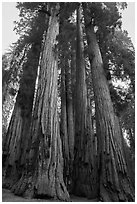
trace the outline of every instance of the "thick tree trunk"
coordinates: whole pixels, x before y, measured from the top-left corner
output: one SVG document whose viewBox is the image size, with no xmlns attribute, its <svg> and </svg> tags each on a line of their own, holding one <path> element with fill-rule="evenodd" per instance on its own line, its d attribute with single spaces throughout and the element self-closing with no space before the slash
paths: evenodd
<svg viewBox="0 0 137 204">
<path fill-rule="evenodd" d="M 26 169 L 22 175 L 21 179 L 14 185 L 13 190 L 15 194 L 34 197 L 51 197 L 56 199 L 65 200 L 65 201 L 69 199 L 69 196 L 64 183 L 63 178 L 63 167 L 62 148 L 59 128 L 57 106 L 57 60 L 57 53 L 55 52 L 56 38 L 59 32 L 59 26 L 57 14 L 58 14 L 58 9 L 53 8 L 49 21 L 49 25 L 48 30 L 46 36 L 42 58 L 41 62 L 36 100 L 37 103 L 35 104 L 33 117 L 30 134 L 31 138 L 31 143 L 28 152 L 28 159 L 26 162 Z"/>
<path fill-rule="evenodd" d="M 92 24 L 88 20 L 86 8 L 86 3 L 83 3 L 84 14 L 85 22 L 86 33 L 87 37 L 89 58 L 91 65 L 92 78 L 93 82 L 93 86 L 95 98 L 96 117 L 97 127 L 98 146 L 99 160 L 99 183 L 100 187 L 99 192 L 100 196 L 103 201 L 134 201 L 134 194 L 132 190 L 128 174 L 127 173 L 127 168 L 125 160 L 123 154 L 121 138 L 121 134 L 120 127 L 118 121 L 115 116 L 106 79 L 104 74 L 102 58 L 101 55 Z"/>
<path fill-rule="evenodd" d="M 83 41 L 83 36 L 81 22 L 81 10 L 80 5 L 77 10 L 77 45 L 76 66 L 76 85 L 75 114 L 75 139 L 74 156 L 73 177 L 73 193 L 80 196 L 84 196 L 92 198 L 97 196 L 96 193 L 97 192 L 95 187 L 94 184 L 93 178 L 96 177 L 93 173 L 94 166 L 93 161 L 93 157 L 91 156 L 95 153 L 93 153 L 93 136 L 92 132 L 88 130 L 88 126 L 87 119 L 88 115 L 87 110 L 87 89 L 86 85 L 85 66 L 84 58 L 83 53 L 84 46 Z"/>
<path fill-rule="evenodd" d="M 28 54 L 28 58 L 33 56 L 35 56 L 35 60 L 32 61 L 34 62 L 27 62 L 23 66 L 23 76 L 21 80 L 21 84 L 20 87 L 13 112 L 9 126 L 7 134 L 3 142 L 3 186 L 5 186 L 9 188 L 11 188 L 16 181 L 20 176 L 25 164 L 25 157 L 28 144 L 28 134 L 30 126 L 31 120 L 31 116 L 33 101 L 34 92 L 35 88 L 35 83 L 37 74 L 37 70 L 39 59 L 39 55 L 40 51 L 35 49 L 35 44 L 34 44 Z M 32 72 L 32 68 L 33 66 L 33 70 Z"/>
</svg>

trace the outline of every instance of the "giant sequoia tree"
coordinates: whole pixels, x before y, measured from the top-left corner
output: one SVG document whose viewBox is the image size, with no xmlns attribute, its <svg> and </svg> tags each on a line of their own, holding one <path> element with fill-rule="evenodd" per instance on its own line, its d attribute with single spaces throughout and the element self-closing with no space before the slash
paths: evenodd
<svg viewBox="0 0 137 204">
<path fill-rule="evenodd" d="M 92 197 L 92 198 L 97 196 L 97 186 L 96 175 L 95 170 L 94 172 L 95 167 L 93 163 L 94 154 L 93 145 L 93 131 L 90 129 L 88 129 L 88 123 L 89 121 L 87 120 L 88 116 L 87 101 L 87 93 L 86 76 L 85 67 L 84 50 L 83 33 L 81 19 L 82 18 L 81 13 L 81 6 L 82 5 L 78 4 L 77 13 L 77 33 L 76 64 L 76 75 L 75 96 L 75 137 L 74 156 L 73 177 L 73 193 L 80 196 L 82 195 L 88 197 Z"/>
<path fill-rule="evenodd" d="M 69 198 L 63 179 L 63 167 L 62 148 L 60 136 L 58 119 L 57 104 L 57 58 L 57 54 L 55 48 L 57 42 L 56 38 L 59 32 L 58 11 L 59 4 L 55 4 L 51 10 L 51 15 L 49 21 L 49 25 L 47 33 L 45 37 L 44 46 L 40 67 L 40 71 L 39 76 L 37 93 L 30 133 L 31 140 L 28 149 L 28 155 L 27 159 L 26 168 L 21 177 L 19 181 L 14 185 L 13 190 L 16 194 L 23 194 L 29 196 L 45 196 L 59 199 L 64 200 L 68 200 Z"/>
<path fill-rule="evenodd" d="M 28 143 L 28 131 L 30 126 L 33 101 L 35 87 L 35 83 L 37 74 L 37 67 L 38 67 L 40 48 L 36 49 L 36 45 L 34 44 L 28 53 L 27 58 L 28 61 L 23 65 L 23 77 L 22 77 L 20 86 L 13 112 L 11 119 L 6 137 L 4 138 L 3 145 L 3 152 L 4 174 L 4 182 L 7 187 L 12 187 L 13 183 L 17 180 L 21 173 L 23 169 L 25 162 L 25 156 Z M 32 72 L 32 66 L 34 70 Z M 34 59 L 30 61 L 29 59 Z"/>
<path fill-rule="evenodd" d="M 29 26 L 29 30 L 34 32 L 29 37 L 25 36 L 17 43 L 14 56 L 10 64 L 11 74 L 12 78 L 10 78 L 11 82 L 13 77 L 15 82 L 15 75 L 18 79 L 19 75 L 16 70 L 17 68 L 18 72 L 22 69 L 20 76 L 21 78 L 20 83 L 20 87 L 17 96 L 16 101 L 13 112 L 8 129 L 6 136 L 3 139 L 3 183 L 5 187 L 11 188 L 12 186 L 20 176 L 24 168 L 27 148 L 29 140 L 28 134 L 30 126 L 32 113 L 33 102 L 37 72 L 42 43 L 41 42 L 44 28 L 36 22 L 41 20 L 41 15 L 39 14 L 33 22 L 33 24 Z M 27 12 L 24 4 L 20 6 Z M 35 28 L 37 24 L 37 29 Z"/>
<path fill-rule="evenodd" d="M 122 137 L 119 124 L 114 112 L 113 106 L 111 101 L 110 94 L 103 68 L 103 63 L 99 47 L 97 42 L 95 33 L 94 32 L 94 28 L 88 16 L 87 7 L 86 3 L 83 4 L 85 23 L 86 32 L 87 36 L 89 60 L 90 60 L 91 66 L 93 84 L 93 88 L 95 96 L 96 117 L 97 129 L 98 144 L 99 166 L 99 193 L 101 198 L 105 201 L 133 201 L 133 195 L 132 188 L 128 174 L 125 159 L 123 154 L 122 141 Z"/>
</svg>

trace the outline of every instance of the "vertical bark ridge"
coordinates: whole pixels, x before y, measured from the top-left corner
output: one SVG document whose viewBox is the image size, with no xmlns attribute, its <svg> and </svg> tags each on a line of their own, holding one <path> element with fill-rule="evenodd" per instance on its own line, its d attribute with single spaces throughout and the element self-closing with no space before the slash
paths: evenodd
<svg viewBox="0 0 137 204">
<path fill-rule="evenodd" d="M 72 177 L 73 168 L 74 152 L 74 115 L 73 111 L 72 94 L 72 67 L 73 69 L 72 60 L 70 64 L 68 59 L 65 71 L 66 71 L 65 79 L 66 85 L 66 96 L 67 112 L 67 122 L 68 138 L 69 155 L 68 168 L 69 166 L 69 171 L 67 172 L 68 188 L 71 193 L 72 190 L 72 182 L 73 184 Z"/>
<path fill-rule="evenodd" d="M 67 115 L 67 96 L 66 91 L 67 93 L 66 86 L 67 86 L 66 83 L 66 72 L 65 61 L 61 68 L 61 126 L 60 124 L 61 128 L 61 135 L 63 151 L 64 165 L 64 180 L 66 185 L 68 185 L 68 181 L 69 167 L 69 143 L 68 132 Z"/>
<path fill-rule="evenodd" d="M 73 193 L 77 195 L 82 196 L 93 198 L 97 196 L 96 174 L 95 170 L 94 161 L 95 156 L 93 150 L 93 133 L 92 131 L 88 131 L 89 123 L 87 122 L 88 114 L 89 114 L 87 110 L 88 106 L 87 105 L 87 89 L 86 85 L 85 64 L 83 52 L 84 51 L 83 34 L 81 22 L 81 7 L 79 3 L 77 10 L 77 44 L 76 65 L 76 87 L 75 114 L 75 136 L 74 157 L 73 178 L 74 182 L 73 189 Z M 94 155 L 93 157 L 89 156 L 93 154 Z"/>
<path fill-rule="evenodd" d="M 3 164 L 4 162 L 3 170 L 4 174 L 3 183 L 4 186 L 8 187 L 13 184 L 12 178 L 13 176 L 16 181 L 18 173 L 15 166 L 15 162 L 17 159 L 18 154 L 17 156 L 16 147 L 17 149 L 19 145 L 20 146 L 21 128 L 22 119 L 21 118 L 21 112 L 20 108 L 16 106 L 14 109 L 13 113 L 14 117 L 12 117 L 8 131 L 6 141 L 5 139 L 5 143 L 3 147 Z M 14 171 L 11 172 L 12 166 L 14 166 Z"/>
</svg>

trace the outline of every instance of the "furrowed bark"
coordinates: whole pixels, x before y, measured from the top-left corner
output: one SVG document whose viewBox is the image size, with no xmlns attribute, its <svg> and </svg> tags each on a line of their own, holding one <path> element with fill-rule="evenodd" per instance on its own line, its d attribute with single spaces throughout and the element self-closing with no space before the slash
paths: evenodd
<svg viewBox="0 0 137 204">
<path fill-rule="evenodd" d="M 56 38 L 59 32 L 59 24 L 57 15 L 58 11 L 58 2 L 55 8 L 52 9 L 51 15 L 49 21 L 49 25 L 45 40 L 43 53 L 41 61 L 36 100 L 33 117 L 32 121 L 30 134 L 31 138 L 31 142 L 30 146 L 28 150 L 28 155 L 26 163 L 26 169 L 22 175 L 19 181 L 13 186 L 13 190 L 15 194 L 22 195 L 30 197 L 48 197 L 56 199 L 67 201 L 69 200 L 69 195 L 65 186 L 63 179 L 63 165 L 62 148 L 59 129 L 57 105 L 57 65 L 58 60 L 57 57 L 57 53 L 55 52 Z"/>
<path fill-rule="evenodd" d="M 27 61 L 23 66 L 23 76 L 21 80 L 21 83 L 19 91 L 17 96 L 15 105 L 9 126 L 8 131 L 3 143 L 3 186 L 9 188 L 11 188 L 13 185 L 19 178 L 23 169 L 25 164 L 25 160 L 28 143 L 28 134 L 30 126 L 31 120 L 31 115 L 35 86 L 35 82 L 37 73 L 37 69 L 39 60 L 39 54 L 40 54 L 39 50 L 36 51 L 35 47 L 35 43 L 28 52 L 28 56 L 32 55 L 35 56 L 35 60 L 33 62 L 29 62 Z M 26 100 L 24 102 L 23 100 L 26 96 Z M 32 70 L 32 65 L 33 67 L 33 73 Z M 27 92 L 27 97 L 26 95 Z"/>
<path fill-rule="evenodd" d="M 70 66 L 69 63 L 67 67 L 66 65 L 66 80 L 65 78 L 66 84 L 66 94 L 67 110 L 67 121 L 68 137 L 69 153 L 69 170 L 68 174 L 69 172 L 68 179 L 68 188 L 71 193 L 72 189 L 72 182 L 73 184 L 72 176 L 73 168 L 74 152 L 74 121 L 73 105 L 72 96 L 72 72 L 71 74 L 72 70 L 72 63 Z"/>
<path fill-rule="evenodd" d="M 95 194 L 97 193 L 96 189 L 94 185 L 95 184 L 94 180 L 96 177 L 95 172 L 93 169 L 95 168 L 93 158 L 91 155 L 94 155 L 93 150 L 93 136 L 92 132 L 88 130 L 88 125 L 87 120 L 88 116 L 87 107 L 87 90 L 86 83 L 85 68 L 85 64 L 83 52 L 84 48 L 83 39 L 83 33 L 81 23 L 81 8 L 79 4 L 77 11 L 77 45 L 76 66 L 76 87 L 75 92 L 76 90 L 75 109 L 75 138 L 74 155 L 73 176 L 73 193 L 79 196 L 83 196 L 87 197 L 94 198 L 98 195 Z"/>
<path fill-rule="evenodd" d="M 123 157 L 122 141 L 121 139 L 122 137 L 118 120 L 115 116 L 106 79 L 104 74 L 103 65 L 102 59 L 99 47 L 97 42 L 96 37 L 92 23 L 88 20 L 86 3 L 83 3 L 84 16 L 85 22 L 85 26 L 87 38 L 89 59 L 91 64 L 91 69 L 92 75 L 93 87 L 95 98 L 96 115 L 97 129 L 98 147 L 99 159 L 98 163 L 99 163 L 98 169 L 99 171 L 99 183 L 100 187 L 99 190 L 99 194 L 101 198 L 104 202 L 111 201 L 134 201 L 134 194 L 129 177 L 127 172 L 127 168 L 124 156 Z"/>
<path fill-rule="evenodd" d="M 69 147 L 68 134 L 67 117 L 67 105 L 66 86 L 65 75 L 66 75 L 65 71 L 65 67 L 62 66 L 61 73 L 61 125 L 60 123 L 61 131 L 62 146 L 63 150 L 64 166 L 64 180 L 66 185 L 68 185 L 69 168 Z"/>
<path fill-rule="evenodd" d="M 68 61 L 64 61 L 64 63 L 62 59 L 63 65 L 62 64 L 61 81 L 61 126 L 61 136 L 63 149 L 64 167 L 64 180 L 68 190 L 71 191 L 72 183 L 72 174 L 74 154 L 74 118 L 73 113 L 72 94 L 72 89 L 71 68 L 69 65 Z"/>
</svg>

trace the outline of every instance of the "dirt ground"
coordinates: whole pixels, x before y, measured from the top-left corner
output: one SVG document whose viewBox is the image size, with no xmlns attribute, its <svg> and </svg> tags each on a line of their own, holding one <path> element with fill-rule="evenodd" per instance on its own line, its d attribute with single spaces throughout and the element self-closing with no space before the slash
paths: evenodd
<svg viewBox="0 0 137 204">
<path fill-rule="evenodd" d="M 50 199 L 44 200 L 46 199 L 29 199 L 17 196 L 10 192 L 10 190 L 4 189 L 2 189 L 2 202 L 59 202 L 61 201 L 57 201 Z M 71 202 L 97 202 L 97 200 L 89 200 L 85 198 L 81 197 L 71 196 Z"/>
</svg>

